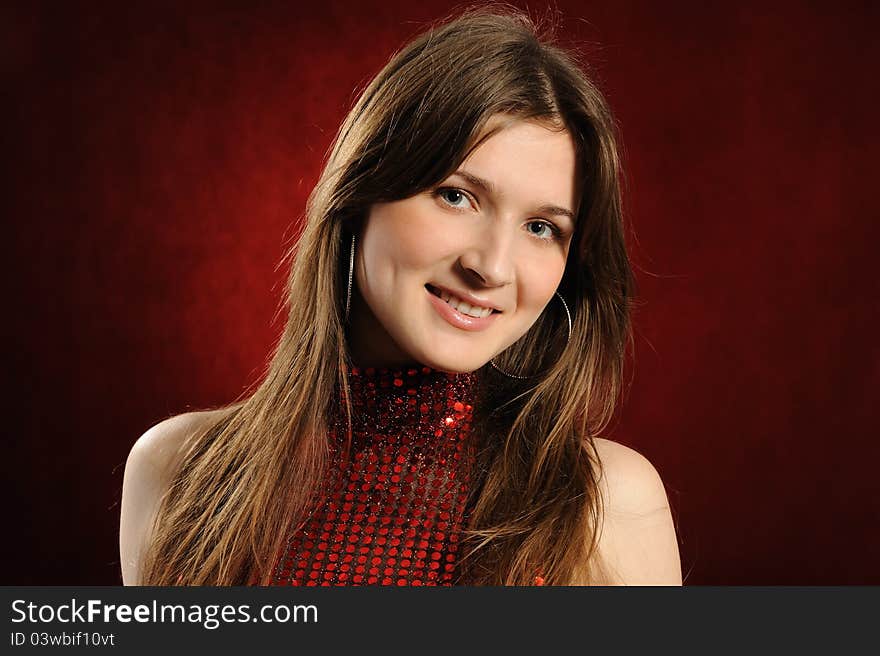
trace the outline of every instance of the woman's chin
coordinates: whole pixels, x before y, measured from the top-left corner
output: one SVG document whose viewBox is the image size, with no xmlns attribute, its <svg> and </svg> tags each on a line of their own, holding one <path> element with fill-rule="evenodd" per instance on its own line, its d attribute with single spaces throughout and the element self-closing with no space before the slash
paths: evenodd
<svg viewBox="0 0 880 656">
<path fill-rule="evenodd" d="M 452 373 L 473 373 L 488 363 L 488 357 L 484 356 L 465 356 L 461 354 L 449 354 L 425 353 L 417 360 L 421 363 L 436 370 Z"/>
</svg>

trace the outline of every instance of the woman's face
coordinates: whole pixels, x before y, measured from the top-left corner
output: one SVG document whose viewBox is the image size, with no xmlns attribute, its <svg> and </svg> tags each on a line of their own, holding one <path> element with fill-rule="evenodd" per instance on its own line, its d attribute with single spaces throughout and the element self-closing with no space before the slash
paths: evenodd
<svg viewBox="0 0 880 656">
<path fill-rule="evenodd" d="M 480 368 L 526 333 L 552 299 L 562 277 L 575 224 L 576 202 L 575 149 L 569 132 L 552 130 L 533 121 L 517 121 L 485 140 L 456 171 L 439 186 L 404 200 L 372 206 L 356 248 L 355 287 L 352 300 L 350 340 L 352 360 L 359 365 L 397 367 L 417 363 L 450 372 L 469 372 Z M 459 305 L 459 299 L 472 301 L 471 308 Z M 486 129 L 492 129 L 500 117 L 493 117 Z M 496 311 L 483 317 L 490 306 Z"/>
</svg>

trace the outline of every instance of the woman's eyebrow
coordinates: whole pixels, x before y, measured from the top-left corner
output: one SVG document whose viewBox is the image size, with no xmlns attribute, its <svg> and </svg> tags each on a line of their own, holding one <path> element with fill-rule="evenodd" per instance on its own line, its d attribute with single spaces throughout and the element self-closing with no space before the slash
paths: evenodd
<svg viewBox="0 0 880 656">
<path fill-rule="evenodd" d="M 481 189 L 486 193 L 493 196 L 497 195 L 497 190 L 493 183 L 485 179 L 464 170 L 460 169 L 451 175 L 456 175 L 462 178 L 471 184 Z M 554 204 L 546 203 L 537 208 L 538 212 L 567 217 L 575 224 L 576 218 L 572 211 Z"/>
</svg>

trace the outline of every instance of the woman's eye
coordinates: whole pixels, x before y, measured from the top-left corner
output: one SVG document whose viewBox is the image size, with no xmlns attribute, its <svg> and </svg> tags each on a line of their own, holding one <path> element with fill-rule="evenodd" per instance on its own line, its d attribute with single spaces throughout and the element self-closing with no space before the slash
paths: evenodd
<svg viewBox="0 0 880 656">
<path fill-rule="evenodd" d="M 437 190 L 436 194 L 443 199 L 445 203 L 457 209 L 463 209 L 469 204 L 469 200 L 466 194 L 461 190 L 453 188 L 442 188 Z"/>
<path fill-rule="evenodd" d="M 558 240 L 562 236 L 561 231 L 552 224 L 546 221 L 532 221 L 529 225 L 531 233 L 540 239 L 548 241 Z M 531 230 L 531 228 L 535 226 L 539 227 L 537 231 Z"/>
</svg>

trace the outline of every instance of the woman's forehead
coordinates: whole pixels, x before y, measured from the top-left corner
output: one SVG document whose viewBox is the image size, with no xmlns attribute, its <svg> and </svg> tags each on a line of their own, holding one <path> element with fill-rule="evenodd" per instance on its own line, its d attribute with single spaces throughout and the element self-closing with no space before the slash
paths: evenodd
<svg viewBox="0 0 880 656">
<path fill-rule="evenodd" d="M 504 116 L 491 118 L 482 132 L 482 138 L 453 174 L 484 188 L 494 199 L 561 210 L 571 218 L 576 214 L 578 201 L 576 149 L 569 131 L 539 121 L 518 119 L 513 121 Z"/>
</svg>

